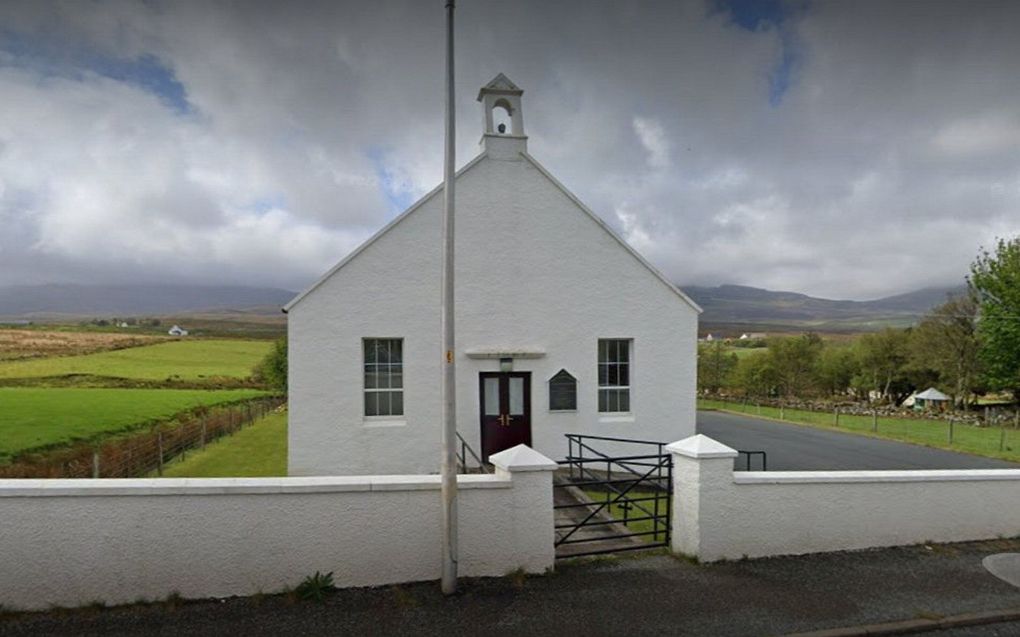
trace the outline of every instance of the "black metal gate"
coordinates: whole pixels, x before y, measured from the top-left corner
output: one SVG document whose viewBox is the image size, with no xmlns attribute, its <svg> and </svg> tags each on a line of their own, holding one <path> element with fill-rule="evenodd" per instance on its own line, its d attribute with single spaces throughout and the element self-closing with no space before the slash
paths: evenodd
<svg viewBox="0 0 1020 637">
<path fill-rule="evenodd" d="M 672 505 L 672 459 L 662 442 L 573 434 L 566 434 L 569 449 L 567 458 L 561 461 L 554 485 L 555 541 L 557 559 L 648 549 L 669 546 Z M 614 455 L 598 450 L 596 446 L 619 452 Z"/>
</svg>

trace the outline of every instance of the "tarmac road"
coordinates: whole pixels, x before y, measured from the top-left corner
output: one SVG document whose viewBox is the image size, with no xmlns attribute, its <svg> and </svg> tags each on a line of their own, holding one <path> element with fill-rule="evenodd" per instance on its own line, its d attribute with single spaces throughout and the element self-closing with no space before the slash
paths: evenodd
<svg viewBox="0 0 1020 637">
<path fill-rule="evenodd" d="M 1018 464 L 995 459 L 858 435 L 783 423 L 741 415 L 712 411 L 699 411 L 697 415 L 697 431 L 731 447 L 742 450 L 763 450 L 767 452 L 768 471 L 845 470 L 978 469 L 1020 468 Z M 760 470 L 760 458 L 753 458 L 751 470 Z M 745 469 L 744 457 L 738 459 L 738 469 Z"/>
</svg>

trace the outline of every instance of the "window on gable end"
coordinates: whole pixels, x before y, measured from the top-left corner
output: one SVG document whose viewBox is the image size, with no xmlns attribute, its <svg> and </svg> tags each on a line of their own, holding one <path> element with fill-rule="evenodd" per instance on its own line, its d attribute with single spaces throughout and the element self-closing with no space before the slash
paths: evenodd
<svg viewBox="0 0 1020 637">
<path fill-rule="evenodd" d="M 363 338 L 364 368 L 364 415 L 368 417 L 389 416 L 402 416 L 404 412 L 403 399 L 403 364 L 402 339 L 398 338 Z"/>
<path fill-rule="evenodd" d="M 598 339 L 598 411 L 602 413 L 630 413 L 630 387 L 631 339 Z"/>
</svg>

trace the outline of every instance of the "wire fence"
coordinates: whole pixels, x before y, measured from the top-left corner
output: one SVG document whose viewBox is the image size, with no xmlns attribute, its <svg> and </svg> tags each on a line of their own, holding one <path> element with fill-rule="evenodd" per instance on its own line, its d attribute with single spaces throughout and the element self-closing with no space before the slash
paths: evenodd
<svg viewBox="0 0 1020 637">
<path fill-rule="evenodd" d="M 825 407 L 802 404 L 792 406 L 781 403 L 769 404 L 765 402 L 722 399 L 698 399 L 699 408 L 719 409 L 809 425 L 835 428 L 929 446 L 946 448 L 984 455 L 990 455 L 1020 461 L 1020 412 L 1002 410 L 983 419 L 963 419 L 950 413 L 937 418 L 925 417 L 924 412 L 918 414 L 886 412 L 879 408 L 832 406 Z"/>
<path fill-rule="evenodd" d="M 80 443 L 71 447 L 30 455 L 0 466 L 0 478 L 126 478 L 147 476 L 153 474 L 162 475 L 163 467 L 172 459 L 182 458 L 190 451 L 204 448 L 209 442 L 234 433 L 282 407 L 287 400 L 282 397 L 267 397 L 215 408 L 199 408 L 168 423 L 159 424 L 143 432 L 112 437 L 92 443 Z"/>
</svg>

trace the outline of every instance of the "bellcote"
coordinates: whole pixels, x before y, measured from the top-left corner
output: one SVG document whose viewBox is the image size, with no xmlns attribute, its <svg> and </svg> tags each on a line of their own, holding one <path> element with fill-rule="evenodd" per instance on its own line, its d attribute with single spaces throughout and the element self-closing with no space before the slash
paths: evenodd
<svg viewBox="0 0 1020 637">
<path fill-rule="evenodd" d="M 483 113 L 483 135 L 481 141 L 482 150 L 494 159 L 518 159 L 521 153 L 526 151 L 527 138 L 524 132 L 521 99 L 523 91 L 501 72 L 494 79 L 480 89 L 477 100 L 482 103 Z"/>
</svg>

